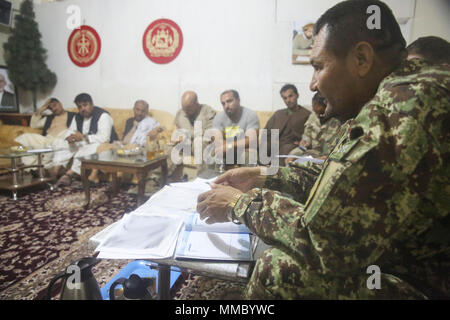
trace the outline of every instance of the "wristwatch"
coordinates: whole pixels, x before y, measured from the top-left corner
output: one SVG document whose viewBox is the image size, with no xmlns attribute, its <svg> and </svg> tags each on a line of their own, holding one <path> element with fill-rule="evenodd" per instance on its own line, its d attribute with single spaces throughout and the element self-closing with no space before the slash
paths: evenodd
<svg viewBox="0 0 450 320">
<path fill-rule="evenodd" d="M 228 203 L 227 208 L 227 217 L 229 221 L 234 223 L 237 224 L 241 224 L 240 221 L 233 216 L 234 210 L 234 208 L 239 200 L 241 196 L 241 194 L 236 193 L 233 197 L 231 201 Z"/>
</svg>

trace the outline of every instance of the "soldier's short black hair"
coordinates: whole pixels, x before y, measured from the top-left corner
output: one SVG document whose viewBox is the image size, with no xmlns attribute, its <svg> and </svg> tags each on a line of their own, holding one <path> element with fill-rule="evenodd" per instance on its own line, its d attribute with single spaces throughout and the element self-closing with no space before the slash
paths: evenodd
<svg viewBox="0 0 450 320">
<path fill-rule="evenodd" d="M 56 98 L 52 97 L 52 99 L 51 97 L 49 102 L 51 103 L 56 102 L 60 103 L 60 101 Z"/>
<path fill-rule="evenodd" d="M 76 104 L 84 102 L 88 102 L 93 103 L 93 101 L 90 95 L 86 93 L 81 93 L 76 96 L 74 101 L 75 103 Z"/>
<path fill-rule="evenodd" d="M 327 48 L 339 58 L 345 57 L 353 46 L 360 41 L 365 41 L 371 44 L 375 51 L 378 53 L 387 49 L 394 49 L 397 56 L 399 51 L 405 51 L 406 43 L 399 26 L 390 8 L 383 2 L 376 0 L 348 0 L 339 3 L 326 11 L 316 22 L 313 35 L 317 35 L 323 27 L 326 27 L 328 32 L 326 43 Z M 375 28 L 369 29 L 367 22 L 372 15 L 367 8 L 373 5 L 377 6 L 380 10 L 380 18 L 381 24 L 379 29 Z"/>
<path fill-rule="evenodd" d="M 320 105 L 326 107 L 327 104 L 326 99 L 317 92 L 316 92 L 312 99 L 312 105 Z"/>
<path fill-rule="evenodd" d="M 221 97 L 225 94 L 232 92 L 230 93 L 232 93 L 234 98 L 240 100 L 239 94 L 236 90 L 232 89 L 228 89 L 230 90 L 227 90 L 223 92 L 222 93 L 220 96 Z"/>
<path fill-rule="evenodd" d="M 434 36 L 428 36 L 419 38 L 410 44 L 407 48 L 408 54 L 416 54 L 420 56 L 424 59 L 434 64 L 438 64 L 445 63 L 450 64 L 450 43 L 444 39 Z"/>
<path fill-rule="evenodd" d="M 280 95 L 284 92 L 290 89 L 292 89 L 294 93 L 298 95 L 298 92 L 296 87 L 292 84 L 286 84 L 281 88 L 280 93 Z"/>
</svg>

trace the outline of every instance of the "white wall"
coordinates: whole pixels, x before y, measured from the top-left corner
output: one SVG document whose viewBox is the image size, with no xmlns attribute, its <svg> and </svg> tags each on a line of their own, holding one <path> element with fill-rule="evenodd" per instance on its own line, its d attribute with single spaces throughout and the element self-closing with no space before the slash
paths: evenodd
<svg viewBox="0 0 450 320">
<path fill-rule="evenodd" d="M 450 0 L 416 0 L 415 18 L 413 19 L 412 38 L 414 40 L 420 37 L 433 35 L 438 36 L 450 41 Z"/>
<path fill-rule="evenodd" d="M 136 99 L 146 99 L 153 108 L 164 109 L 174 114 L 179 108 L 181 93 L 188 89 L 197 91 L 200 101 L 220 110 L 219 94 L 226 89 L 235 88 L 240 92 L 242 105 L 258 110 L 274 110 L 285 107 L 278 93 L 281 86 L 288 82 L 296 84 L 300 93 L 300 104 L 309 105 L 313 94 L 308 90 L 313 69 L 308 65 L 291 65 L 291 49 L 292 21 L 299 19 L 317 19 L 325 10 L 339 1 L 335 0 L 187 0 L 73 0 L 35 5 L 36 16 L 43 39 L 44 46 L 48 51 L 48 67 L 57 73 L 58 83 L 51 95 L 59 98 L 66 107 L 74 107 L 73 98 L 80 92 L 89 92 L 97 105 L 115 108 L 131 108 Z M 102 44 L 100 56 L 94 64 L 86 68 L 80 68 L 73 64 L 67 55 L 67 41 L 71 31 L 66 26 L 67 15 L 66 10 L 71 3 L 81 7 L 82 21 L 96 29 L 101 38 Z M 168 18 L 175 21 L 182 30 L 184 39 L 183 48 L 179 56 L 169 64 L 161 65 L 155 64 L 146 57 L 142 48 L 142 35 L 151 22 L 160 18 Z M 411 38 L 411 31 L 414 27 L 415 0 L 388 0 L 397 18 L 407 22 L 401 27 L 407 38 Z M 442 0 L 418 0 L 421 7 L 429 4 L 434 7 L 426 12 L 442 11 Z M 427 18 L 437 20 L 436 25 L 448 24 L 447 14 Z M 30 110 L 30 100 L 21 96 L 22 111 Z M 429 13 L 423 13 L 416 20 L 418 26 Z M 41 97 L 40 102 L 48 97 Z"/>
<path fill-rule="evenodd" d="M 226 1 L 192 0 L 188 1 L 176 0 L 155 1 L 139 0 L 125 1 L 115 0 L 79 0 L 45 4 L 35 7 L 43 38 L 44 45 L 48 50 L 48 67 L 58 73 L 58 83 L 53 94 L 62 100 L 66 107 L 73 106 L 72 101 L 77 93 L 89 92 L 97 105 L 118 108 L 131 108 L 135 99 L 144 99 L 150 102 L 151 107 L 165 109 L 173 113 L 178 109 L 181 95 L 184 90 L 191 89 L 197 91 L 201 102 L 207 103 L 216 108 L 220 109 L 219 94 L 226 89 L 235 88 L 240 92 L 242 104 L 257 109 L 272 110 L 272 45 L 275 27 L 275 0 L 234 0 Z M 94 64 L 86 68 L 79 68 L 72 63 L 67 54 L 67 40 L 71 31 L 64 26 L 69 15 L 64 12 L 70 3 L 80 5 L 83 21 L 97 30 L 101 38 L 102 44 L 100 56 Z M 169 64 L 159 65 L 152 62 L 145 55 L 142 48 L 142 37 L 145 30 L 151 22 L 160 18 L 168 18 L 176 22 L 182 30 L 184 39 L 183 49 L 178 57 Z"/>
</svg>

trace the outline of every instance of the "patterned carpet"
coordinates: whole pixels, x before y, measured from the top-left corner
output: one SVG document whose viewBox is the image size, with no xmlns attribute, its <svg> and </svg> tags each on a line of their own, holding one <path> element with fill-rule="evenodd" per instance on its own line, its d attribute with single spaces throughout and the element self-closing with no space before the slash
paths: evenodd
<svg viewBox="0 0 450 320">
<path fill-rule="evenodd" d="M 245 287 L 245 285 L 236 282 L 226 281 L 189 274 L 181 286 L 182 287 L 173 294 L 175 294 L 174 299 L 179 300 L 242 300 Z"/>
<path fill-rule="evenodd" d="M 114 197 L 110 197 L 108 192 L 109 184 L 101 183 L 91 189 L 91 206 L 86 211 L 82 206 L 84 195 L 80 181 L 75 181 L 71 186 L 58 188 L 52 191 L 47 188 L 30 189 L 20 194 L 17 201 L 12 200 L 10 194 L 3 191 L 0 195 L 0 300 L 11 299 L 44 299 L 48 282 L 58 273 L 63 270 L 72 262 L 84 257 L 90 257 L 93 253 L 92 248 L 88 246 L 88 239 L 108 225 L 118 220 L 126 213 L 136 209 L 136 195 L 128 193 L 124 188 Z M 214 299 L 219 300 L 240 299 L 243 288 L 242 285 L 219 280 L 185 274 L 174 288 L 172 295 L 173 299 L 192 300 Z M 101 287 L 132 260 L 103 260 L 93 268 L 94 275 Z"/>
<path fill-rule="evenodd" d="M 71 262 L 83 257 L 92 255 L 92 251 L 87 248 L 88 239 L 106 226 L 121 218 L 123 214 L 135 209 L 136 205 L 135 196 L 122 192 L 110 199 L 107 192 L 108 184 L 102 184 L 92 189 L 92 204 L 88 210 L 83 209 L 84 194 L 80 182 L 76 182 L 71 186 L 58 188 L 52 191 L 47 188 L 31 189 L 15 201 L 5 192 L 0 197 L 0 261 L 0 299 L 32 299 L 36 297 L 41 286 L 45 286 L 54 274 L 62 270 Z"/>
</svg>

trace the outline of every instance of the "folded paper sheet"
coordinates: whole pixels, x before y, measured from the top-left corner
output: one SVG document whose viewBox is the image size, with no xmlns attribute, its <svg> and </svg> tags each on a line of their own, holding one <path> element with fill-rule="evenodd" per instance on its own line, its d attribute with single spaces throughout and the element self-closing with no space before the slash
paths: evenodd
<svg viewBox="0 0 450 320">
<path fill-rule="evenodd" d="M 174 245 L 177 240 L 179 232 L 183 224 L 184 220 L 180 217 L 168 216 L 150 216 L 130 214 L 124 216 L 116 226 L 112 230 L 107 238 L 100 243 L 96 250 L 100 252 L 98 258 L 104 258 L 119 257 L 122 259 L 129 259 L 145 257 L 146 258 L 165 258 L 173 255 Z"/>
</svg>

